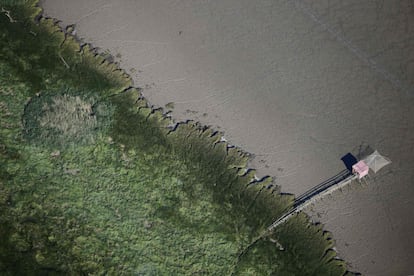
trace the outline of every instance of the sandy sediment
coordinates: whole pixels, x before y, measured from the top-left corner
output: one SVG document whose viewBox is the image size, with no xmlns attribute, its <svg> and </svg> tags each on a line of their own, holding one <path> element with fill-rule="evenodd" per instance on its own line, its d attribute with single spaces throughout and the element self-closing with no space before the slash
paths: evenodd
<svg viewBox="0 0 414 276">
<path fill-rule="evenodd" d="M 412 273 L 410 260 L 414 258 L 414 223 L 410 218 L 414 217 L 414 171 L 414 119 L 413 73 L 414 41 L 411 35 L 414 17 L 402 2 L 382 1 L 381 5 L 357 2 L 344 5 L 340 0 L 327 4 L 310 5 L 307 1 L 167 1 L 163 0 L 143 1 L 81 1 L 45 0 L 40 2 L 47 15 L 62 20 L 62 25 L 75 24 L 78 36 L 103 50 L 110 50 L 122 67 L 132 75 L 136 86 L 142 87 L 144 95 L 155 107 L 169 106 L 176 120 L 193 119 L 222 131 L 227 140 L 254 155 L 250 165 L 258 169 L 259 176 L 268 175 L 275 176 L 283 191 L 299 195 L 315 185 L 335 175 L 344 168 L 340 158 L 349 151 L 356 151 L 361 143 L 367 143 L 389 157 L 393 163 L 368 180 L 367 184 L 353 184 L 317 203 L 307 210 L 314 220 L 326 224 L 325 228 L 333 233 L 340 256 L 349 262 L 351 268 L 367 275 L 403 275 Z"/>
</svg>

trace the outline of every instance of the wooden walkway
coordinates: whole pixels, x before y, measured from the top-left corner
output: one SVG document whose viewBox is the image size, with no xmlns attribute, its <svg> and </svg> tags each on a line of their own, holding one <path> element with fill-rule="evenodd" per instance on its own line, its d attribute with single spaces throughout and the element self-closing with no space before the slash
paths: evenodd
<svg viewBox="0 0 414 276">
<path fill-rule="evenodd" d="M 275 229 L 275 228 L 284 223 L 297 213 L 301 211 L 309 205 L 334 191 L 339 189 L 345 186 L 359 177 L 349 172 L 349 170 L 344 170 L 335 176 L 325 181 L 309 190 L 300 196 L 295 200 L 293 208 L 292 208 L 279 218 L 275 221 L 268 227 L 266 232 L 269 233 Z"/>
</svg>

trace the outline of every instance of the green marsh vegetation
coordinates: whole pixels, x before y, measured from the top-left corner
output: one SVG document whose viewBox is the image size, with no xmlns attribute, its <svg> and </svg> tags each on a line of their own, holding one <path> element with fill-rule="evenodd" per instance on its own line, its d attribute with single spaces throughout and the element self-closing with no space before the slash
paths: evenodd
<svg viewBox="0 0 414 276">
<path fill-rule="evenodd" d="M 114 64 L 107 61 L 87 45 L 80 47 L 76 40 L 58 27 L 53 20 L 42 18 L 36 1 L 1 1 L 0 21 L 0 275 L 59 275 L 63 274 L 120 275 L 340 275 L 347 273 L 344 261 L 336 260 L 331 237 L 319 226 L 311 225 L 304 215 L 299 215 L 264 238 L 252 243 L 279 216 L 293 203 L 293 197 L 280 194 L 270 178 L 255 182 L 253 170 L 246 170 L 247 154 L 220 141 L 220 134 L 191 122 L 180 124 L 173 129 L 168 127 L 172 122 L 159 110 L 152 110 L 141 96 L 139 89 L 132 88 L 130 78 Z M 278 250 L 277 241 L 283 245 L 284 250 Z"/>
</svg>

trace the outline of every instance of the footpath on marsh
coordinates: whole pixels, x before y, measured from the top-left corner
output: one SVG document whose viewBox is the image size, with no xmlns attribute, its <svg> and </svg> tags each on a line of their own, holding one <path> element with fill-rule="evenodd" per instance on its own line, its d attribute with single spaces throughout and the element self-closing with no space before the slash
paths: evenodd
<svg viewBox="0 0 414 276">
<path fill-rule="evenodd" d="M 36 1 L 22 1 L 18 4 L 0 0 L 2 11 L 0 15 L 0 220 L 0 272 L 4 275 L 58 274 L 161 275 L 211 274 L 216 275 L 343 275 L 347 273 L 345 263 L 335 258 L 332 238 L 318 225 L 311 225 L 305 215 L 298 215 L 266 237 L 252 244 L 270 224 L 293 204 L 293 197 L 281 194 L 270 178 L 255 181 L 254 170 L 246 170 L 247 154 L 222 142 L 220 133 L 191 122 L 179 124 L 172 129 L 173 122 L 160 111 L 151 109 L 137 88 L 132 87 L 130 78 L 104 55 L 98 54 L 88 45 L 80 46 L 69 30 L 63 31 L 50 19 L 43 18 Z M 278 242 L 283 245 L 283 251 L 277 246 Z"/>
</svg>

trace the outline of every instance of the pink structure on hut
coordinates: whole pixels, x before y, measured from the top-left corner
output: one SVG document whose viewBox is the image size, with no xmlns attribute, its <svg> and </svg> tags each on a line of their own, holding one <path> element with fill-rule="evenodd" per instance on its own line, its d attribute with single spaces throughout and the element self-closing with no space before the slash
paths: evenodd
<svg viewBox="0 0 414 276">
<path fill-rule="evenodd" d="M 360 179 L 365 176 L 368 175 L 369 169 L 368 165 L 363 161 L 361 160 L 352 166 L 353 172 L 355 174 L 357 174 L 359 179 Z"/>
</svg>

